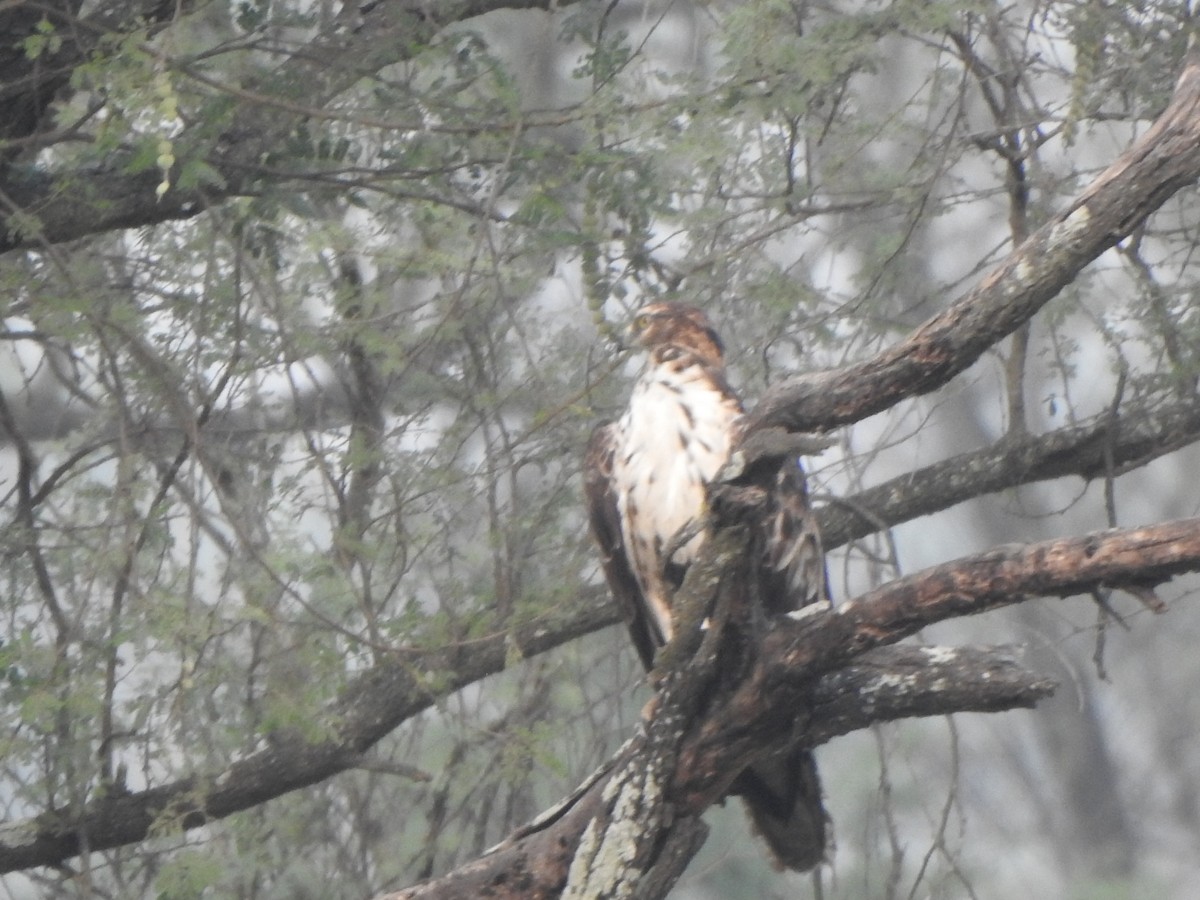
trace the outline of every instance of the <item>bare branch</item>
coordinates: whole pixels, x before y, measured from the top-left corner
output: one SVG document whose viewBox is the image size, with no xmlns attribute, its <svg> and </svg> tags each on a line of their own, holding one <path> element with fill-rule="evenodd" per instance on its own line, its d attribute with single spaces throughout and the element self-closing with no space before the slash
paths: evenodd
<svg viewBox="0 0 1200 900">
<path fill-rule="evenodd" d="M 1014 603 L 1034 593 L 1065 596 L 1099 585 L 1144 585 L 1158 583 L 1180 572 L 1200 569 L 1200 520 L 1187 520 L 1157 526 L 994 550 L 903 579 L 840 607 L 836 612 L 780 623 L 767 636 L 756 672 L 726 706 L 724 715 L 712 715 L 686 749 L 681 771 L 724 771 L 718 760 L 757 754 L 765 745 L 728 740 L 730 710 L 753 711 L 767 720 L 785 710 L 794 716 L 806 673 L 826 670 L 834 679 L 851 677 L 831 670 L 867 648 L 894 641 L 934 621 Z M 78 810 L 61 810 L 4 826 L 0 833 L 0 872 L 56 863 L 78 853 L 84 841 L 92 851 L 142 840 L 153 826 L 195 827 L 361 764 L 363 752 L 408 717 L 428 707 L 440 695 L 503 668 L 512 637 L 500 634 L 379 665 L 356 681 L 329 713 L 338 737 L 322 743 L 280 742 L 209 777 L 194 776 L 142 792 L 109 795 Z M 814 742 L 829 738 L 854 721 L 884 718 L 904 706 L 913 715 L 964 709 L 969 695 L 992 709 L 1029 703 L 1027 690 L 1019 700 L 987 699 L 959 680 L 965 693 L 944 708 L 900 694 L 863 711 L 857 720 L 840 704 L 838 715 L 847 725 L 834 727 L 814 713 L 808 728 Z M 561 643 L 616 619 L 610 607 L 585 602 L 560 622 L 532 625 L 517 639 L 527 655 Z M 677 787 L 697 812 L 718 798 L 728 784 L 701 786 L 683 779 Z M 447 673 L 436 690 L 422 684 L 416 672 Z M 702 753 L 716 754 L 717 763 L 696 764 Z M 760 702 L 765 696 L 774 702 L 764 711 Z"/>
<path fill-rule="evenodd" d="M 765 638 L 754 668 L 723 704 L 707 713 L 696 735 L 681 752 L 677 798 L 685 811 L 702 809 L 719 798 L 727 785 L 713 782 L 713 773 L 726 772 L 781 740 L 778 716 L 796 715 L 804 706 L 805 681 L 815 674 L 830 672 L 868 649 L 894 643 L 935 622 L 1018 603 L 1035 596 L 1072 596 L 1100 587 L 1129 586 L 1143 588 L 1164 582 L 1180 573 L 1200 570 L 1200 519 L 1187 519 L 1135 529 L 1115 530 L 1027 545 L 1011 545 L 936 566 L 880 587 L 830 611 L 818 611 L 779 621 Z"/>
<path fill-rule="evenodd" d="M 752 412 L 753 427 L 780 425 L 796 431 L 823 430 L 860 420 L 888 408 L 905 398 L 929 393 L 972 365 L 984 352 L 1025 323 L 1077 276 L 1086 265 L 1126 236 L 1176 192 L 1200 178 L 1200 60 L 1192 58 L 1186 62 L 1169 105 L 1153 126 L 1080 194 L 1077 199 L 1039 228 L 962 299 L 926 322 L 903 341 L 870 360 L 836 369 L 796 376 L 775 385 Z"/>
<path fill-rule="evenodd" d="M 972 498 L 1024 484 L 1076 475 L 1086 480 L 1106 476 L 1110 462 L 1117 475 L 1195 442 L 1200 436 L 1200 397 L 1164 404 L 1151 403 L 1124 408 L 1117 418 L 1106 412 L 1084 422 L 1041 435 L 1008 436 L 990 446 L 929 465 L 827 505 L 818 513 L 825 547 L 835 547 L 893 525 L 935 512 Z"/>
<path fill-rule="evenodd" d="M 1200 569 L 1200 519 L 1167 524 L 997 550 L 930 569 L 879 589 L 835 610 L 782 620 L 767 634 L 753 669 L 732 693 L 719 699 L 677 749 L 674 785 L 660 797 L 677 818 L 668 822 L 659 811 L 639 806 L 636 821 L 622 820 L 619 827 L 637 829 L 638 846 L 656 846 L 671 834 L 674 820 L 687 829 L 708 806 L 722 798 L 745 762 L 790 741 L 814 744 L 883 719 L 971 710 L 988 711 L 1031 705 L 1051 691 L 1053 685 L 1019 667 L 1007 651 L 883 646 L 935 621 L 1020 601 L 1034 594 L 1065 596 L 1101 584 L 1144 584 L 1159 582 L 1181 571 Z M 554 897 L 561 891 L 575 848 L 596 817 L 609 817 L 616 801 L 610 779 L 619 778 L 621 797 L 636 783 L 654 784 L 644 776 L 662 760 L 648 749 L 654 735 L 648 733 L 622 748 L 609 773 L 545 823 L 544 829 L 521 834 L 492 853 L 441 879 L 387 896 L 386 900 L 470 896 L 488 887 L 491 897 Z M 686 723 L 663 725 L 657 712 L 649 729 L 686 727 Z M 656 798 L 646 792 L 634 795 L 640 804 Z"/>
<path fill-rule="evenodd" d="M 871 651 L 853 664 L 819 679 L 809 695 L 812 711 L 807 733 L 815 744 L 871 724 L 910 716 L 972 711 L 989 712 L 1032 705 L 1053 691 L 1053 684 L 1021 667 L 1007 649 L 892 647 Z M 560 896 L 576 846 L 594 818 L 603 810 L 612 774 L 625 766 L 645 765 L 643 739 L 625 745 L 601 778 L 533 830 L 524 830 L 486 855 L 438 879 L 382 896 L 376 900 L 449 900 L 466 896 L 487 896 L 495 898 L 550 898 Z M 669 851 L 688 846 L 698 833 L 700 809 L 679 813 L 660 833 Z M 652 888 L 646 896 L 662 896 Z M 777 711 L 787 704 L 771 704 Z M 785 715 L 795 716 L 794 706 Z"/>
</svg>

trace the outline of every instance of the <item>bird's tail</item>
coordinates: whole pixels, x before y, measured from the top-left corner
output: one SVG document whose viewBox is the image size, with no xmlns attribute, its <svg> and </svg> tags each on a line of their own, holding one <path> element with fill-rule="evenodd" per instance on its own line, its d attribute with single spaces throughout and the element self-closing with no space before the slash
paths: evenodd
<svg viewBox="0 0 1200 900">
<path fill-rule="evenodd" d="M 813 753 L 805 748 L 793 747 L 779 755 L 758 761 L 741 773 L 735 781 L 731 792 L 742 796 L 755 829 L 768 845 L 775 860 L 781 866 L 798 871 L 806 871 L 816 867 L 825 859 L 828 839 L 828 818 L 822 803 L 820 782 Z"/>
</svg>

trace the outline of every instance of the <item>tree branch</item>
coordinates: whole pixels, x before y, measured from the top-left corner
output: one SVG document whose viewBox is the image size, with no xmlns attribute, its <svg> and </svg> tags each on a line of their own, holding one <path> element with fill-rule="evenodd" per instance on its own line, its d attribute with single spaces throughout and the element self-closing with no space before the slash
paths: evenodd
<svg viewBox="0 0 1200 900">
<path fill-rule="evenodd" d="M 926 322 L 903 341 L 870 360 L 836 369 L 800 375 L 784 380 L 768 391 L 750 415 L 751 428 L 781 426 L 798 431 L 825 430 L 857 421 L 889 408 L 904 398 L 930 393 L 973 364 L 984 352 L 1025 323 L 1077 276 L 1086 265 L 1127 235 L 1176 192 L 1200 178 L 1200 58 L 1187 59 L 1169 105 L 1151 128 L 1083 191 L 1077 199 L 1031 235 L 962 299 Z"/>
<path fill-rule="evenodd" d="M 794 715 L 804 707 L 805 681 L 843 666 L 864 651 L 901 640 L 933 623 L 1021 602 L 1032 596 L 1071 596 L 1103 587 L 1131 586 L 1139 589 L 1165 582 L 1179 573 L 1200 571 L 1200 519 L 1187 519 L 1135 529 L 1116 529 L 1029 545 L 1009 545 L 934 567 L 890 583 L 828 611 L 804 610 L 775 624 L 764 640 L 754 668 L 720 707 L 707 712 L 695 736 L 682 749 L 676 800 L 685 812 L 704 808 L 719 798 L 727 787 L 718 776 L 780 741 L 778 716 Z"/>
<path fill-rule="evenodd" d="M 501 9 L 544 9 L 567 6 L 576 0 L 443 0 L 435 5 L 421 0 L 381 0 L 363 5 L 354 23 L 347 22 L 308 43 L 269 76 L 276 89 L 289 92 L 276 103 L 264 92 L 261 102 L 253 102 L 254 85 L 240 91 L 241 107 L 214 142 L 211 137 L 212 123 L 206 115 L 196 116 L 197 124 L 173 138 L 178 158 L 202 157 L 221 177 L 222 182 L 184 190 L 175 185 L 160 198 L 155 191 L 163 176 L 156 170 L 131 172 L 131 155 L 115 155 L 100 171 L 82 172 L 7 171 L 0 175 L 0 252 L 59 243 L 115 229 L 136 227 L 189 218 L 230 197 L 260 192 L 259 168 L 263 160 L 275 156 L 301 126 L 327 103 L 372 73 L 415 57 L 446 26 Z M 288 102 L 288 97 L 304 98 L 304 103 Z M 39 85 L 33 82 L 28 89 L 37 92 Z M 277 172 L 276 183 L 286 176 Z"/>
<path fill-rule="evenodd" d="M 596 589 L 589 598 L 577 598 L 576 605 L 519 628 L 422 652 L 397 652 L 393 659 L 373 667 L 348 686 L 323 717 L 333 737 L 324 741 L 308 741 L 295 737 L 283 738 L 213 774 L 191 776 L 135 793 L 105 795 L 77 809 L 63 809 L 0 825 L 0 873 L 59 863 L 84 849 L 97 851 L 142 841 L 152 830 L 173 827 L 188 829 L 251 807 L 359 765 L 365 752 L 402 722 L 428 708 L 441 697 L 506 668 L 515 646 L 523 656 L 538 654 L 619 620 L 617 611 Z"/>
<path fill-rule="evenodd" d="M 35 135 L 60 91 L 68 85 L 74 70 L 92 59 L 98 48 L 115 34 L 150 25 L 155 27 L 176 16 L 190 12 L 195 4 L 168 2 L 164 0 L 112 0 L 101 4 L 82 19 L 77 16 L 84 4 L 78 0 L 51 0 L 44 3 L 13 3 L 0 8 L 0 33 L 7 39 L 0 43 L 0 141 L 7 142 L 0 150 L 0 157 L 15 156 L 11 148 L 38 150 L 37 142 L 7 143 Z M 24 39 L 44 34 L 40 29 L 43 22 L 52 28 L 57 41 L 46 44 L 38 54 L 27 53 Z"/>
<path fill-rule="evenodd" d="M 822 507 L 818 514 L 824 545 L 828 549 L 976 497 L 1020 485 L 1076 475 L 1086 481 L 1107 475 L 1111 464 L 1115 476 L 1195 442 L 1200 436 L 1200 397 L 1194 397 L 1166 404 L 1150 402 L 1124 408 L 1116 419 L 1107 411 L 1087 421 L 1044 434 L 1007 436 L 992 445 L 923 467 Z"/>
<path fill-rule="evenodd" d="M 911 716 L 973 711 L 988 712 L 1031 706 L 1052 692 L 1054 685 L 1022 668 L 1007 649 L 969 648 L 955 651 L 946 648 L 892 647 L 871 651 L 853 664 L 819 679 L 808 695 L 813 710 L 808 732 L 814 745 L 880 721 L 888 721 Z M 381 896 L 376 900 L 448 900 L 468 896 L 538 899 L 560 897 L 575 849 L 593 819 L 602 813 L 613 773 L 625 766 L 644 766 L 644 738 L 628 743 L 592 784 L 542 822 L 521 831 L 484 856 L 436 880 Z M 662 837 L 669 850 L 695 836 L 700 810 L 692 810 L 664 825 Z M 796 708 L 780 702 L 771 708 L 793 717 Z"/>
<path fill-rule="evenodd" d="M 194 776 L 141 792 L 103 797 L 77 810 L 60 810 L 0 827 L 0 872 L 53 864 L 77 854 L 82 846 L 100 850 L 135 842 L 168 823 L 190 829 L 316 782 L 356 765 L 364 752 L 401 722 L 444 695 L 503 667 L 513 639 L 528 656 L 617 620 L 609 604 L 581 603 L 559 619 L 539 622 L 513 637 L 501 634 L 380 665 L 355 681 L 332 707 L 329 716 L 337 736 L 324 742 L 287 741 L 260 751 L 209 777 Z M 830 672 L 864 649 L 901 638 L 930 623 L 1015 602 L 1032 593 L 1060 595 L 1083 592 L 1096 585 L 1154 584 L 1180 572 L 1200 569 L 1200 520 L 1187 520 L 1141 529 L 1116 531 L 1036 545 L 1002 548 L 905 578 L 820 616 L 778 623 L 766 640 L 758 670 L 738 696 L 773 697 L 794 715 L 798 673 Z M 693 743 L 697 755 L 724 726 L 717 715 Z M 811 734 L 841 734 L 814 714 Z M 886 708 L 900 709 L 899 695 L 866 715 L 886 718 Z M 446 674 L 435 689 L 423 683 L 416 672 Z M 929 714 L 936 708 L 913 701 L 904 715 Z M 704 791 L 700 811 L 727 785 Z M 762 748 L 740 746 L 752 756 Z M 849 723 L 849 712 L 838 713 Z M 726 752 L 738 742 L 726 742 Z"/>
<path fill-rule="evenodd" d="M 671 687 L 661 696 L 644 733 L 626 745 L 598 780 L 538 825 L 519 833 L 491 853 L 442 878 L 387 896 L 382 900 L 410 900 L 482 895 L 497 897 L 554 897 L 560 895 L 584 835 L 623 830 L 627 845 L 648 848 L 669 844 L 676 822 L 689 832 L 705 809 L 725 796 L 734 777 L 751 761 L 794 741 L 810 746 L 875 722 L 902 717 L 1030 706 L 1051 691 L 1053 685 L 1021 668 L 1009 652 L 977 648 L 884 647 L 936 621 L 1018 602 L 1034 594 L 1064 597 L 1099 585 L 1154 584 L 1180 572 L 1200 570 L 1200 519 L 1004 548 L 938 566 L 882 587 L 833 611 L 803 611 L 777 622 L 763 639 L 752 669 L 729 694 L 718 695 L 695 723 L 665 720 L 672 707 Z M 674 761 L 672 784 L 664 790 L 652 776 L 665 756 Z M 637 889 L 636 873 L 625 872 L 613 896 Z M 670 747 L 657 732 L 680 728 L 678 747 Z M 652 850 L 635 867 L 652 872 L 655 862 Z"/>
</svg>

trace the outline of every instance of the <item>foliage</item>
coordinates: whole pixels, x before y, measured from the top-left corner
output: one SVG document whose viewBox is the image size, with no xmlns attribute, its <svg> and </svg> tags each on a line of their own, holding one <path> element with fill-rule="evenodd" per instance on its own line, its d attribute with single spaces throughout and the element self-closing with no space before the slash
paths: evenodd
<svg viewBox="0 0 1200 900">
<path fill-rule="evenodd" d="M 5 434 L 0 722 L 5 810 L 15 820 L 223 767 L 263 747 L 337 736 L 324 711 L 372 664 L 481 640 L 601 595 L 578 495 L 579 456 L 590 427 L 624 402 L 628 373 L 612 342 L 628 312 L 648 298 L 679 294 L 711 310 L 732 350 L 736 380 L 749 398 L 792 371 L 864 359 L 952 300 L 1143 130 L 1165 101 L 1191 26 L 1178 4 L 1049 2 L 681 3 L 446 4 L 488 14 L 443 21 L 301 3 L 182 4 L 178 17 L 116 0 L 94 13 L 48 12 L 0 23 L 24 59 L 63 66 L 65 80 L 25 133 L 3 133 L 0 184 L 6 224 L 0 281 L 9 299 L 0 376 L 0 430 Z M 624 636 L 608 630 L 530 659 L 515 644 L 504 672 L 452 693 L 453 666 L 416 673 L 438 701 L 330 780 L 189 833 L 165 810 L 147 841 L 30 873 L 41 888 L 74 896 L 360 897 L 442 872 L 477 855 L 573 787 L 632 731 L 645 698 Z M 1002 436 L 1050 430 L 1124 404 L 1194 398 L 1197 372 L 1193 201 L 1185 196 L 1104 257 L 1035 323 L 1027 352 L 1005 347 L 953 387 L 860 425 L 815 468 L 818 496 L 839 495 Z M 831 777 L 849 824 L 839 841 L 850 877 L 825 895 L 894 896 L 900 888 L 1001 897 L 1020 876 L 992 872 L 939 821 L 941 797 L 925 790 L 923 752 L 883 746 L 913 740 L 945 757 L 945 737 L 890 732 Z M 841 596 L 964 547 L 1100 523 L 1109 515 L 1154 518 L 1144 507 L 1192 510 L 1194 493 L 1163 496 L 1138 473 L 1104 488 L 1018 492 L 952 513 L 930 541 L 910 525 L 838 552 L 831 566 Z M 1177 687 L 1160 707 L 1184 704 L 1191 718 L 1137 710 L 1156 758 L 1187 783 L 1170 834 L 1198 832 L 1196 773 L 1170 757 L 1196 711 Z M 1092 825 L 1070 795 L 1052 826 L 1063 859 L 1029 864 L 1068 883 L 1094 861 L 1082 854 Z M 723 843 L 684 890 L 771 876 L 753 853 Z M 1009 622 L 1071 659 L 1086 658 L 1087 609 L 1061 622 Z M 1022 752 L 1053 774 L 1053 752 L 1023 746 L 1003 755 L 1010 785 L 1033 779 Z M 1098 884 L 1180 876 L 1175 859 L 1096 874 Z M 898 757 L 915 773 L 906 793 L 889 789 L 877 761 Z M 137 194 L 141 215 L 105 216 Z M 931 847 L 904 855 L 900 832 Z M 1169 659 L 1187 644 L 1157 634 Z M 51 200 L 75 206 L 61 222 Z M 901 810 L 879 825 L 881 803 Z"/>
</svg>

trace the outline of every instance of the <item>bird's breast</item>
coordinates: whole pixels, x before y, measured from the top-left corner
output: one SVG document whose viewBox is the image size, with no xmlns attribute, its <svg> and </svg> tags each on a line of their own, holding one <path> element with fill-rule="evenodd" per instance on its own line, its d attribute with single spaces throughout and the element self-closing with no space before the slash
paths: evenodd
<svg viewBox="0 0 1200 900">
<path fill-rule="evenodd" d="M 622 517 L 634 517 L 641 536 L 653 535 L 660 551 L 674 536 L 704 513 L 705 485 L 728 459 L 736 423 L 741 414 L 736 398 L 705 377 L 699 366 L 675 371 L 658 369 L 645 373 L 636 386 L 621 425 L 624 443 L 613 464 Z M 676 554 L 674 562 L 689 563 L 703 538 L 697 535 Z"/>
</svg>

